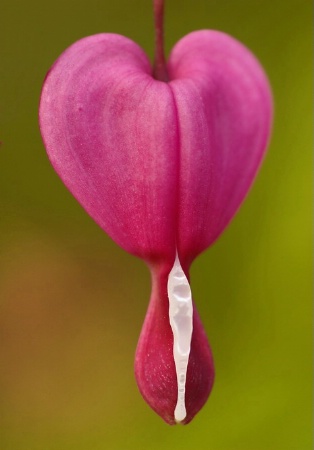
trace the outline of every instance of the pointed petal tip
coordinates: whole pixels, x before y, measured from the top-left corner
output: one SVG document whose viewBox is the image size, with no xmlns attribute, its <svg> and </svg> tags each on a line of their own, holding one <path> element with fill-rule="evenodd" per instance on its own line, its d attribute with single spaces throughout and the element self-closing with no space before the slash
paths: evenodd
<svg viewBox="0 0 314 450">
<path fill-rule="evenodd" d="M 139 390 L 144 399 L 151 408 L 169 425 L 185 425 L 189 424 L 206 403 L 213 387 L 214 377 L 214 369 L 212 357 L 210 351 L 206 353 L 192 355 L 194 361 L 187 379 L 188 384 L 186 391 L 186 413 L 185 417 L 175 417 L 175 409 L 177 401 L 177 382 L 174 366 L 171 371 L 167 365 L 163 365 L 166 358 L 162 351 L 158 351 L 159 358 L 150 359 L 149 355 L 143 360 L 142 354 L 138 353 L 135 365 L 135 375 Z"/>
</svg>

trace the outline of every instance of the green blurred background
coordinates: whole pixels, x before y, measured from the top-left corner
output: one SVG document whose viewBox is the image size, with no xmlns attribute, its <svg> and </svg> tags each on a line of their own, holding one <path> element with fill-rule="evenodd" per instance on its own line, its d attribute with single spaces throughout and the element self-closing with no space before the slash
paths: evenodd
<svg viewBox="0 0 314 450">
<path fill-rule="evenodd" d="M 130 36 L 153 57 L 153 35 L 151 2 L 147 0 L 126 1 L 72 0 L 36 1 L 1 0 L 0 133 L 0 206 L 0 450 L 126 450 L 130 449 L 307 450 L 311 448 L 311 218 L 310 214 L 312 119 L 311 3 L 307 0 L 219 0 L 168 1 L 166 5 L 166 46 L 168 52 L 180 37 L 192 30 L 206 28 L 223 30 L 241 40 L 259 57 L 270 78 L 275 98 L 275 125 L 268 156 L 251 193 L 235 219 L 214 247 L 199 257 L 192 268 L 192 290 L 214 352 L 217 373 L 215 387 L 207 404 L 189 426 L 170 427 L 149 409 L 138 392 L 133 374 L 134 352 L 150 294 L 150 276 L 144 264 L 121 250 L 96 225 L 66 190 L 48 162 L 38 129 L 37 112 L 41 85 L 46 72 L 62 51 L 79 38 L 101 32 L 114 32 Z"/>
</svg>

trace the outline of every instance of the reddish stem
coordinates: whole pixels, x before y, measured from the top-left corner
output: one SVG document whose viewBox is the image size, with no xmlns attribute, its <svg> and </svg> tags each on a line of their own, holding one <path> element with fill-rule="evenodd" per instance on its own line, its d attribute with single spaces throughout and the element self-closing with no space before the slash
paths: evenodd
<svg viewBox="0 0 314 450">
<path fill-rule="evenodd" d="M 169 79 L 166 66 L 166 62 L 164 54 L 163 27 L 164 5 L 164 0 L 153 0 L 154 17 L 155 31 L 155 50 L 154 71 L 154 75 L 155 79 L 162 81 L 169 81 Z"/>
</svg>

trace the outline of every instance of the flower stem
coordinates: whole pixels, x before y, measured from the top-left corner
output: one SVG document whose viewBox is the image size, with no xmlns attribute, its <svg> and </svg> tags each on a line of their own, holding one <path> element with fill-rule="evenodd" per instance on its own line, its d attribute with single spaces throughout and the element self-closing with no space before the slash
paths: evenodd
<svg viewBox="0 0 314 450">
<path fill-rule="evenodd" d="M 164 0 L 153 0 L 154 17 L 155 33 L 155 50 L 154 71 L 154 75 L 155 79 L 162 81 L 169 81 L 169 79 L 166 67 L 166 63 L 164 53 L 163 28 L 164 4 Z"/>
</svg>

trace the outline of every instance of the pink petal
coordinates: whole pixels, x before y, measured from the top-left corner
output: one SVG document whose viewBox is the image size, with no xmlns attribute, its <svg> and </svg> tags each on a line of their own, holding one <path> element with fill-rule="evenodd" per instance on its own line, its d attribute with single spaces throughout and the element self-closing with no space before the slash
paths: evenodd
<svg viewBox="0 0 314 450">
<path fill-rule="evenodd" d="M 205 249 L 220 235 L 235 213 L 249 190 L 265 152 L 270 131 L 272 115 L 272 100 L 268 82 L 261 67 L 256 59 L 243 45 L 224 33 L 213 31 L 197 31 L 186 36 L 175 45 L 169 60 L 170 85 L 174 95 L 178 116 L 180 143 L 180 182 L 177 234 L 179 253 L 182 261 L 187 261 L 187 266 L 196 255 Z"/>
<path fill-rule="evenodd" d="M 178 140 L 176 124 L 176 111 L 169 85 L 152 79 L 150 66 L 145 54 L 134 42 L 122 36 L 111 34 L 100 34 L 80 40 L 65 51 L 56 62 L 47 76 L 42 92 L 40 107 L 40 126 L 44 141 L 51 163 L 67 187 L 96 222 L 124 249 L 149 261 L 173 260 L 175 255 L 175 214 L 177 202 L 178 158 Z"/>
</svg>

